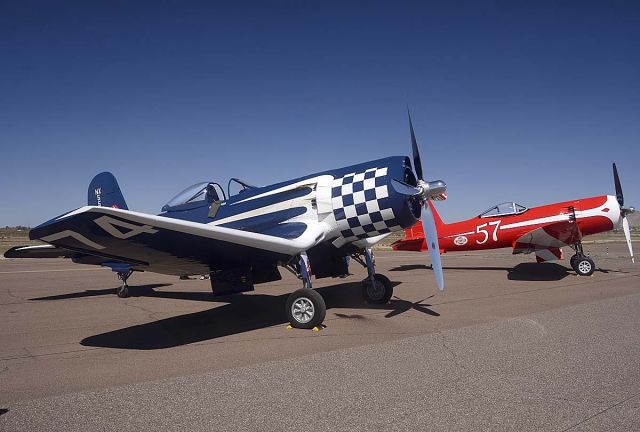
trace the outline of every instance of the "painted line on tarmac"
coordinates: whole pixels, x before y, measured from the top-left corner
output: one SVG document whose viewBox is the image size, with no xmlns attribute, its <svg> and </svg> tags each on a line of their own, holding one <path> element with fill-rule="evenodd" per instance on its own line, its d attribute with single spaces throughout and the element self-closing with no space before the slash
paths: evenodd
<svg viewBox="0 0 640 432">
<path fill-rule="evenodd" d="M 61 269 L 39 270 L 33 270 L 11 271 L 1 271 L 0 274 L 9 274 L 30 273 L 36 273 L 59 272 L 73 272 L 86 271 L 107 270 L 104 268 L 92 268 L 90 269 Z"/>
</svg>

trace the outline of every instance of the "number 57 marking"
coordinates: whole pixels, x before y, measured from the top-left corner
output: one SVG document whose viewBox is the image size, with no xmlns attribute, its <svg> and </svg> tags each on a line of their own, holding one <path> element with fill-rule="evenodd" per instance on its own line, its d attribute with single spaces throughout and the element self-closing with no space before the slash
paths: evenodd
<svg viewBox="0 0 640 432">
<path fill-rule="evenodd" d="M 482 224 L 476 227 L 476 233 L 480 234 L 484 234 L 484 239 L 480 240 L 476 240 L 476 244 L 483 244 L 487 242 L 489 238 L 489 232 L 484 228 L 489 225 L 493 226 L 492 240 L 497 241 L 498 239 L 497 234 L 498 230 L 501 220 L 496 220 L 498 221 L 494 221 Z"/>
</svg>

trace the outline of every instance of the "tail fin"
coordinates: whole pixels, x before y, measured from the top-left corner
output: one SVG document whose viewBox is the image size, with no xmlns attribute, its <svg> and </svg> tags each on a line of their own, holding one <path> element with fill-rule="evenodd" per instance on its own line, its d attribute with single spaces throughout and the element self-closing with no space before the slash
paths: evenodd
<svg viewBox="0 0 640 432">
<path fill-rule="evenodd" d="M 437 211 L 435 206 L 431 200 L 429 200 L 428 203 L 432 211 L 436 226 L 437 230 L 438 229 L 442 226 L 446 225 L 441 218 L 438 212 Z"/>
<path fill-rule="evenodd" d="M 128 210 L 128 208 L 117 181 L 111 172 L 102 172 L 94 177 L 90 183 L 88 190 L 88 205 L 93 206 L 99 206 L 110 207 Z"/>
</svg>

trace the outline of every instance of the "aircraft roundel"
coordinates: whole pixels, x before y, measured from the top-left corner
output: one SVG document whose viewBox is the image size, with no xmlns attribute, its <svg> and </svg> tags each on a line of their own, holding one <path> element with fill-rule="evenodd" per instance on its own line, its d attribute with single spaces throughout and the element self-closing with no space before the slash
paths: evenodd
<svg viewBox="0 0 640 432">
<path fill-rule="evenodd" d="M 454 242 L 454 244 L 460 246 L 465 245 L 468 241 L 467 237 L 462 235 L 460 236 L 455 237 Z"/>
</svg>

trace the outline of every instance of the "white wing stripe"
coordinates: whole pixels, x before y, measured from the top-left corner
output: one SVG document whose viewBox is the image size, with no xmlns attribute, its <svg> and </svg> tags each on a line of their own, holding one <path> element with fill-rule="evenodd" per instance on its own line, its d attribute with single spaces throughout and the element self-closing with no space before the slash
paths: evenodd
<svg viewBox="0 0 640 432">
<path fill-rule="evenodd" d="M 80 242 L 94 249 L 104 249 L 105 247 L 89 239 L 83 235 L 79 233 L 69 230 L 65 230 L 60 232 L 44 237 L 40 240 L 47 242 L 53 242 L 61 239 L 67 237 L 71 237 Z"/>
</svg>

